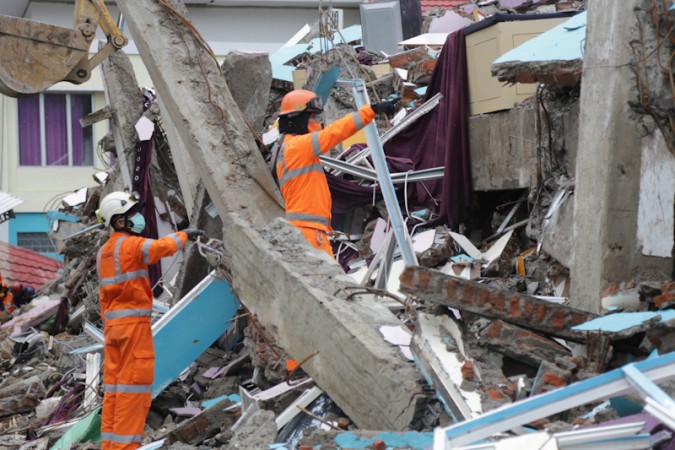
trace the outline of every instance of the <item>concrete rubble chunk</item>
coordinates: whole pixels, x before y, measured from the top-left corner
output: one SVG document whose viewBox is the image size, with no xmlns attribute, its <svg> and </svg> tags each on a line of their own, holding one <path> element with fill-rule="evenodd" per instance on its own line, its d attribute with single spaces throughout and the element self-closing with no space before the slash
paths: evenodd
<svg viewBox="0 0 675 450">
<path fill-rule="evenodd" d="M 256 133 L 261 133 L 272 82 L 272 68 L 268 55 L 264 53 L 229 52 L 225 57 L 221 66 L 224 75 L 233 98 L 241 110 L 244 117 Z"/>
<path fill-rule="evenodd" d="M 496 320 L 480 331 L 479 335 L 482 343 L 498 352 L 515 359 L 537 367 L 543 362 L 549 360 L 570 355 L 569 350 L 556 342 L 548 338 L 531 331 L 508 323 L 501 320 Z"/>
<path fill-rule="evenodd" d="M 250 417 L 234 434 L 228 444 L 228 448 L 232 450 L 267 450 L 271 444 L 275 441 L 277 433 L 277 428 L 275 420 L 275 415 L 272 411 L 264 410 L 259 410 Z"/>
</svg>

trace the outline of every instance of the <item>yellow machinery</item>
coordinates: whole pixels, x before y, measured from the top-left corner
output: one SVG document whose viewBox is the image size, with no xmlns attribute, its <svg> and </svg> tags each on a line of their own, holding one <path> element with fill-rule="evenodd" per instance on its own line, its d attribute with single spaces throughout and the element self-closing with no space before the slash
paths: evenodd
<svg viewBox="0 0 675 450">
<path fill-rule="evenodd" d="M 80 84 L 90 79 L 92 69 L 99 64 L 111 53 L 125 46 L 128 40 L 119 30 L 102 0 L 76 0 L 74 23 L 73 28 L 65 28 L 24 19 L 0 15 L 0 89 L 0 93 L 14 97 L 30 95 L 44 91 L 54 84 L 63 81 Z M 107 37 L 107 44 L 89 59 L 89 47 L 95 36 L 99 24 Z"/>
</svg>

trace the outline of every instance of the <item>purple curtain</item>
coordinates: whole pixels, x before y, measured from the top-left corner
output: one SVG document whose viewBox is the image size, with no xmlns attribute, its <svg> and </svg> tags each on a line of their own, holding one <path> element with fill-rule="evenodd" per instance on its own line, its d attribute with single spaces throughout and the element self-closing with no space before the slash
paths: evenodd
<svg viewBox="0 0 675 450">
<path fill-rule="evenodd" d="M 85 113 L 85 101 L 91 101 L 89 95 L 72 95 L 71 96 L 71 115 L 72 121 L 71 125 L 72 145 L 72 166 L 80 166 L 84 165 L 85 156 L 84 139 L 84 131 L 79 123 L 79 119 L 89 113 Z"/>
<path fill-rule="evenodd" d="M 68 166 L 68 160 L 67 126 L 66 114 L 66 98 L 64 94 L 46 94 L 44 97 L 44 107 L 46 147 L 47 159 L 46 164 L 49 166 Z"/>
<path fill-rule="evenodd" d="M 409 187 L 409 203 L 426 207 L 440 214 L 439 222 L 455 227 L 468 218 L 469 206 L 472 192 L 468 132 L 468 88 L 466 64 L 466 52 L 464 31 L 460 30 L 449 35 L 439 57 L 427 89 L 425 101 L 439 92 L 443 94 L 443 98 L 437 107 L 417 121 L 415 126 L 404 130 L 384 145 L 387 156 L 410 158 L 414 162 L 416 171 L 441 166 L 445 167 L 443 179 L 426 181 Z M 436 205 L 424 187 L 428 189 L 441 206 Z"/>
<path fill-rule="evenodd" d="M 40 130 L 39 94 L 28 97 L 18 99 L 19 140 L 19 162 L 21 166 L 37 166 L 41 165 Z"/>
</svg>

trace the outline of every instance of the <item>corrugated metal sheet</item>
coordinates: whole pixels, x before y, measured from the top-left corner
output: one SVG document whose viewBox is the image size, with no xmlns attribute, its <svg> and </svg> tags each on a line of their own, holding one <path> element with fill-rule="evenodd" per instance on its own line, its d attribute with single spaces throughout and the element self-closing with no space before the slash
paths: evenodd
<svg viewBox="0 0 675 450">
<path fill-rule="evenodd" d="M 0 215 L 11 210 L 25 201 L 8 193 L 0 191 Z"/>
</svg>

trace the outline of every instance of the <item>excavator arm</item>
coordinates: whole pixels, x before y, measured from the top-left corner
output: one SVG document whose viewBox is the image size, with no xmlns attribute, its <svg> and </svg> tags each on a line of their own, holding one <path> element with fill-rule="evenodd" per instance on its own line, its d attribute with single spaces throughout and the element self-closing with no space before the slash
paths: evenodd
<svg viewBox="0 0 675 450">
<path fill-rule="evenodd" d="M 80 84 L 90 79 L 92 69 L 102 62 L 111 53 L 125 46 L 128 40 L 119 30 L 102 0 L 76 0 L 73 28 L 66 28 L 20 18 L 4 16 L 0 15 L 0 93 L 14 97 L 26 96 L 44 91 L 54 84 L 63 81 Z M 97 26 L 101 26 L 107 38 L 107 44 L 89 59 L 89 49 L 96 33 Z"/>
</svg>

